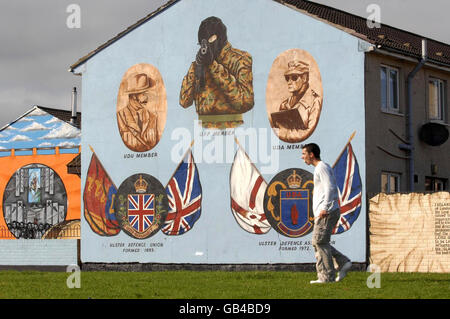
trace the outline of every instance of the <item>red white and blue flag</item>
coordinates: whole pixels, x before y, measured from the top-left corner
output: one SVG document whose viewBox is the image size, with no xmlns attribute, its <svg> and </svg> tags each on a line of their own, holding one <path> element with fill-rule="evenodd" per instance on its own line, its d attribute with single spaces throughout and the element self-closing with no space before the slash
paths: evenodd
<svg viewBox="0 0 450 319">
<path fill-rule="evenodd" d="M 141 232 L 145 231 L 152 225 L 154 217 L 155 212 L 154 201 L 155 197 L 154 194 L 128 194 L 128 215 L 129 223 L 136 231 Z"/>
<path fill-rule="evenodd" d="M 341 215 L 339 220 L 333 231 L 333 234 L 339 234 L 349 230 L 358 217 L 361 210 L 362 186 L 358 163 L 354 154 L 351 143 L 348 143 L 343 152 L 336 162 L 333 168 L 339 192 L 339 202 Z"/>
<path fill-rule="evenodd" d="M 189 231 L 200 217 L 201 211 L 202 191 L 198 171 L 190 149 L 182 161 L 179 165 L 166 187 L 166 192 L 168 197 L 169 209 L 162 231 L 165 234 L 171 236 L 181 235 Z"/>
</svg>

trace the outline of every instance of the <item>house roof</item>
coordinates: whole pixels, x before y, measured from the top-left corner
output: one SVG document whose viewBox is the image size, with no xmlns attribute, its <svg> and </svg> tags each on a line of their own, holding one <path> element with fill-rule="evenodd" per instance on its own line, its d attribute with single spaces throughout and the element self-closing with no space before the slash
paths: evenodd
<svg viewBox="0 0 450 319">
<path fill-rule="evenodd" d="M 54 116 L 61 120 L 73 125 L 74 126 L 79 129 L 81 129 L 81 112 L 77 112 L 77 114 L 74 125 L 71 123 L 72 113 L 71 111 L 50 108 L 39 106 L 37 106 L 37 107 L 53 116 Z"/>
<path fill-rule="evenodd" d="M 367 19 L 334 8 L 304 0 L 274 0 L 276 1 L 295 8 L 304 13 L 333 25 L 378 47 L 389 51 L 393 51 L 408 56 L 420 59 L 422 56 L 422 39 L 427 39 L 427 57 L 429 61 L 437 64 L 450 65 L 450 45 L 431 39 L 403 30 L 384 24 L 380 24 L 380 27 L 369 28 L 367 24 Z"/>
<path fill-rule="evenodd" d="M 81 153 L 75 157 L 66 165 L 67 167 L 67 172 L 70 174 L 74 174 L 80 176 L 81 176 Z"/>
<path fill-rule="evenodd" d="M 272 0 L 287 6 L 334 26 L 348 33 L 365 40 L 379 48 L 420 59 L 422 55 L 422 39 L 427 39 L 428 61 L 439 65 L 450 66 L 450 45 L 434 40 L 403 30 L 383 24 L 378 28 L 368 28 L 366 19 L 331 7 L 305 0 Z M 73 72 L 75 68 L 81 65 L 98 53 L 127 34 L 168 8 L 180 0 L 170 0 L 165 4 L 138 21 L 116 36 L 89 53 L 70 66 L 69 71 Z"/>
</svg>

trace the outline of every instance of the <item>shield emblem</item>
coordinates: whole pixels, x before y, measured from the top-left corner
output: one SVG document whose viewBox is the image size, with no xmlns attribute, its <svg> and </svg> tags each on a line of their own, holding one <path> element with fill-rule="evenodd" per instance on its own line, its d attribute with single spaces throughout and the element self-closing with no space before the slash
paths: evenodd
<svg viewBox="0 0 450 319">
<path fill-rule="evenodd" d="M 267 219 L 272 227 L 279 233 L 285 236 L 293 238 L 304 236 L 311 232 L 313 227 L 312 206 L 313 174 L 298 168 L 291 168 L 278 173 L 270 182 L 266 190 L 264 198 L 264 209 Z"/>
<path fill-rule="evenodd" d="M 139 239 L 144 239 L 154 235 L 158 232 L 164 223 L 168 212 L 168 201 L 165 189 L 157 179 L 150 175 L 141 173 L 133 175 L 126 179 L 120 186 L 114 201 L 115 210 L 118 221 L 122 230 L 132 237 Z"/>
<path fill-rule="evenodd" d="M 280 205 L 281 217 L 279 225 L 279 229 L 286 235 L 296 237 L 303 235 L 308 230 L 309 204 L 309 189 L 295 189 L 293 190 L 280 190 Z"/>
</svg>

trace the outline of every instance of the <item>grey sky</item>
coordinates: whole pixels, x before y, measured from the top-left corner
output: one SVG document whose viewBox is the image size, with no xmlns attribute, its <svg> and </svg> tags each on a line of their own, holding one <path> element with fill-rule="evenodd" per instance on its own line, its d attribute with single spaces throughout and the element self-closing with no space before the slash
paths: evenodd
<svg viewBox="0 0 450 319">
<path fill-rule="evenodd" d="M 70 65 L 86 54 L 116 35 L 166 2 L 166 0 L 22 0 L 7 1 L 1 0 L 0 8 L 0 127 L 14 120 L 35 105 L 70 110 L 71 88 L 76 86 L 81 93 L 81 78 L 73 75 L 67 71 Z M 381 11 L 381 22 L 450 44 L 450 21 L 445 15 L 450 11 L 450 2 L 446 0 L 429 0 L 425 2 L 420 0 L 313 0 L 317 2 L 365 17 L 369 16 L 366 9 L 369 4 L 379 4 Z M 66 10 L 70 4 L 78 4 L 81 9 L 81 28 L 69 29 L 65 23 L 69 15 Z"/>
</svg>

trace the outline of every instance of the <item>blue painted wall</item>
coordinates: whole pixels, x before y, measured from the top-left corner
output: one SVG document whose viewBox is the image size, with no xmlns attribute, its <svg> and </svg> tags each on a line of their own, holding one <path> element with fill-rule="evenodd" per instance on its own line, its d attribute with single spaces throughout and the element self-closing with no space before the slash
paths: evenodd
<svg viewBox="0 0 450 319">
<path fill-rule="evenodd" d="M 352 133 L 357 132 L 351 143 L 359 163 L 361 180 L 365 184 L 364 95 L 364 53 L 358 50 L 358 39 L 329 25 L 273 1 L 249 0 L 217 1 L 182 0 L 100 52 L 75 71 L 83 73 L 82 186 L 84 190 L 87 171 L 92 154 L 88 146 L 92 146 L 107 172 L 117 187 L 129 176 L 139 173 L 146 173 L 156 177 L 165 187 L 178 165 L 180 158 L 174 160 L 172 152 L 182 144 L 187 148 L 191 140 L 195 138 L 194 151 L 203 191 L 202 215 L 192 230 L 181 236 L 167 236 L 160 232 L 145 240 L 134 239 L 123 232 L 111 237 L 97 236 L 82 217 L 81 262 L 231 263 L 306 263 L 315 261 L 313 249 L 308 243 L 312 234 L 298 238 L 290 238 L 281 235 L 273 229 L 263 235 L 247 234 L 236 222 L 230 208 L 229 176 L 234 153 L 224 154 L 225 162 L 206 163 L 202 158 L 212 140 L 201 139 L 198 132 L 204 132 L 193 122 L 198 119 L 194 106 L 184 110 L 178 103 L 181 83 L 198 50 L 197 35 L 200 22 L 210 16 L 219 16 L 227 27 L 228 40 L 233 47 L 249 52 L 253 58 L 253 83 L 255 104 L 252 110 L 244 114 L 244 129 L 258 128 L 258 141 L 262 141 L 268 151 L 263 153 L 280 160 L 269 164 L 262 155 L 252 160 L 268 182 L 279 172 L 294 166 L 313 173 L 313 166 L 307 167 L 300 158 L 301 149 L 287 150 L 288 143 L 280 142 L 271 129 L 266 109 L 266 85 L 272 64 L 279 54 L 289 49 L 297 48 L 309 52 L 318 64 L 322 80 L 323 100 L 321 116 L 314 133 L 304 142 L 316 142 L 322 147 L 322 159 L 333 165 Z M 161 140 L 149 153 L 157 152 L 157 156 L 149 158 L 124 158 L 128 154 L 138 154 L 125 147 L 117 128 L 116 108 L 119 86 L 125 72 L 132 66 L 139 63 L 147 63 L 156 67 L 162 75 L 167 95 L 167 120 Z M 366 250 L 365 190 L 363 185 L 363 201 L 360 216 L 349 231 L 332 237 L 336 247 L 355 261 L 365 262 Z M 190 132 L 190 136 L 182 138 L 173 134 L 181 128 Z M 305 248 L 288 251 L 279 249 L 288 244 Z M 244 144 L 245 132 L 238 130 L 235 135 Z M 135 243 L 142 245 L 137 252 L 129 251 Z M 286 148 L 281 150 L 271 147 L 274 141 Z M 279 167 L 275 170 L 267 169 L 271 164 Z M 248 141 L 244 148 L 250 153 Z"/>
</svg>

